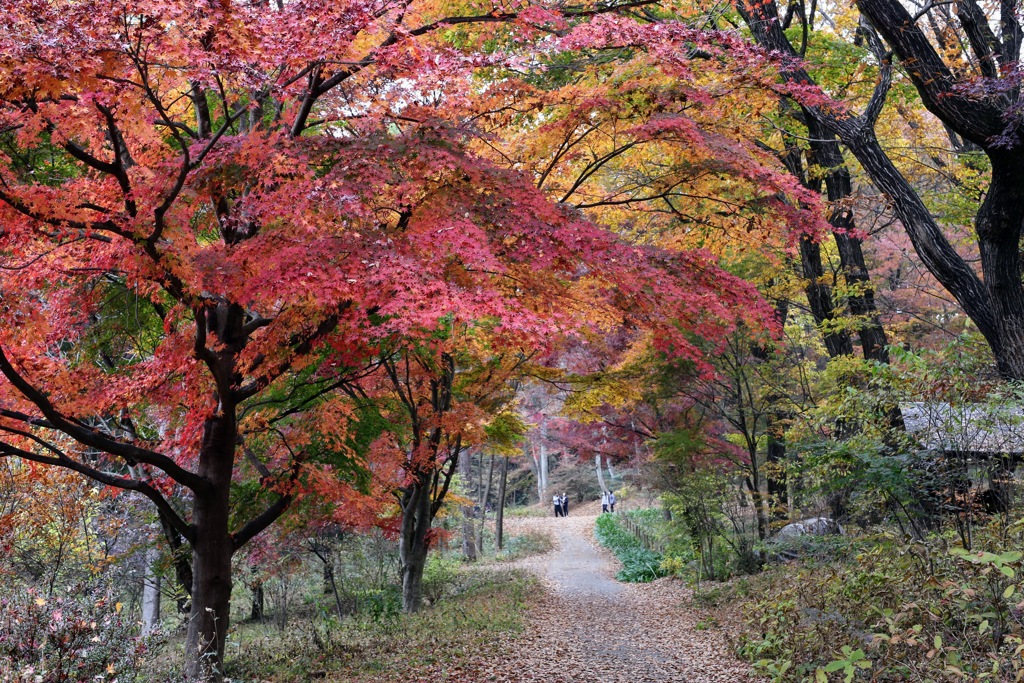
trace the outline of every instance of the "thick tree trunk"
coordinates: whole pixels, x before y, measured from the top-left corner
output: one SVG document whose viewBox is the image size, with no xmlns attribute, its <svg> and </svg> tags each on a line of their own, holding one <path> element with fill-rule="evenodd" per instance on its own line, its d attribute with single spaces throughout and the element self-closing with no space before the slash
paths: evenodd
<svg viewBox="0 0 1024 683">
<path fill-rule="evenodd" d="M 506 495 L 508 472 L 509 457 L 504 455 L 501 474 L 499 482 L 498 503 L 496 511 L 495 532 L 497 550 L 501 551 L 503 548 L 503 525 L 504 509 L 506 501 Z"/>
<path fill-rule="evenodd" d="M 222 680 L 225 636 L 229 625 L 230 612 L 232 543 L 228 533 L 226 505 L 207 509 L 197 501 L 195 516 L 197 536 L 193 554 L 193 571 L 192 604 L 186 636 L 186 670 L 188 675 L 198 680 L 217 681 Z"/>
<path fill-rule="evenodd" d="M 1001 352 L 997 357 L 1000 371 L 1005 377 L 1024 380 L 1024 287 L 1022 283 L 1020 244 L 1021 234 L 1024 227 L 1024 149 L 1005 153 L 988 153 L 992 163 L 992 175 L 985 199 L 976 216 L 975 228 L 978 239 L 985 285 L 992 303 Z"/>
<path fill-rule="evenodd" d="M 399 553 L 402 578 L 402 601 L 403 611 L 407 613 L 417 612 L 422 604 L 422 580 L 429 548 L 427 538 L 432 523 L 429 487 L 426 482 L 418 481 L 412 484 L 403 506 L 403 512 Z"/>
<path fill-rule="evenodd" d="M 191 608 L 186 636 L 186 673 L 194 678 L 209 681 L 222 681 L 224 645 L 230 618 L 230 599 L 232 587 L 231 560 L 234 550 L 234 540 L 230 533 L 230 486 L 234 463 L 234 453 L 237 432 L 233 406 L 222 405 L 219 415 L 207 419 L 199 459 L 198 474 L 206 481 L 206 486 L 195 493 L 192 524 L 195 531 L 193 546 Z"/>
</svg>

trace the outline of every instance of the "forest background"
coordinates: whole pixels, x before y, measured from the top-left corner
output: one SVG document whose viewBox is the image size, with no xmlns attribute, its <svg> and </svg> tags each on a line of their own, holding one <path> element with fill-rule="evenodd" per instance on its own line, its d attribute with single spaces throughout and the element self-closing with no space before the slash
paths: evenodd
<svg viewBox="0 0 1024 683">
<path fill-rule="evenodd" d="M 782 556 L 801 562 L 766 574 L 738 651 L 776 679 L 1020 679 L 1023 617 L 1016 582 L 1024 524 L 1017 508 L 1024 328 L 1020 241 L 1024 218 L 1019 6 L 1015 3 L 860 1 L 856 5 L 656 2 L 539 3 L 381 2 L 141 2 L 8 0 L 0 17 L 0 306 L 0 452 L 4 470 L 0 522 L 5 584 L 0 638 L 13 676 L 71 666 L 74 677 L 122 677 L 151 651 L 135 626 L 148 586 L 163 585 L 183 629 L 183 675 L 215 681 L 224 675 L 232 604 L 244 584 L 257 619 L 273 582 L 277 618 L 288 624 L 287 579 L 317 566 L 333 600 L 322 611 L 336 620 L 361 610 L 419 612 L 448 544 L 459 534 L 467 558 L 485 551 L 483 514 L 504 513 L 510 469 L 520 498 L 549 495 L 548 457 L 594 463 L 600 484 L 661 492 L 663 568 L 702 582 L 758 572 Z M 825 516 L 857 534 L 780 550 L 773 534 L 790 521 Z M 338 583 L 377 572 L 346 606 Z M 532 463 L 533 483 L 516 474 L 518 458 Z M 844 579 L 829 589 L 821 564 Z"/>
</svg>

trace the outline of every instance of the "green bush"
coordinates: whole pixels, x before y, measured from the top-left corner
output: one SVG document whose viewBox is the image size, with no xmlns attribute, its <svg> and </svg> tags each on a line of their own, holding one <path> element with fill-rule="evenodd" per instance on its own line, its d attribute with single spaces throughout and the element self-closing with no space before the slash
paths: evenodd
<svg viewBox="0 0 1024 683">
<path fill-rule="evenodd" d="M 615 515 L 602 513 L 597 519 L 595 527 L 595 536 L 601 544 L 611 549 L 623 565 L 616 578 L 625 582 L 648 582 L 666 575 L 665 571 L 661 568 L 662 554 L 645 549 L 637 538 L 623 529 Z"/>
<path fill-rule="evenodd" d="M 432 551 L 428 557 L 424 570 L 422 584 L 424 598 L 434 604 L 446 595 L 455 592 L 459 574 L 460 562 L 456 557 Z"/>
</svg>

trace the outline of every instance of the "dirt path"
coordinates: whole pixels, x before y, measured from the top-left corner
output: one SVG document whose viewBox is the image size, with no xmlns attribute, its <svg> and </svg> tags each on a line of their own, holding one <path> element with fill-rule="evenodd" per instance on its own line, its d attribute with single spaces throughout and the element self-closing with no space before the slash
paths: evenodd
<svg viewBox="0 0 1024 683">
<path fill-rule="evenodd" d="M 623 683 L 691 683 L 748 681 L 748 667 L 734 659 L 727 648 L 725 633 L 689 604 L 689 591 L 678 582 L 667 579 L 644 585 L 623 584 L 613 580 L 618 561 L 593 541 L 594 509 L 575 510 L 569 518 L 528 518 L 513 520 L 516 533 L 528 530 L 551 533 L 555 546 L 552 552 L 523 561 L 519 565 L 537 574 L 549 589 L 530 618 L 530 629 L 523 639 L 528 651 L 517 653 L 515 674 L 507 681 Z"/>
</svg>

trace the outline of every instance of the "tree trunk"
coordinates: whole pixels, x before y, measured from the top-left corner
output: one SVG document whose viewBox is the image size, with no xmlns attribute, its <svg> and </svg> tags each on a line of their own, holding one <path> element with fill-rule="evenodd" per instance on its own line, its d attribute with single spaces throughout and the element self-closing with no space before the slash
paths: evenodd
<svg viewBox="0 0 1024 683">
<path fill-rule="evenodd" d="M 222 681 L 224 646 L 230 615 L 230 599 L 232 587 L 231 562 L 234 541 L 229 530 L 230 486 L 234 463 L 236 428 L 233 406 L 222 408 L 219 415 L 207 419 L 199 458 L 198 473 L 208 485 L 195 493 L 192 524 L 195 531 L 193 546 L 191 608 L 186 636 L 186 673 L 194 678 L 206 681 Z"/>
<path fill-rule="evenodd" d="M 483 490 L 480 502 L 480 522 L 478 530 L 477 543 L 477 551 L 478 555 L 483 556 L 484 552 L 484 536 L 486 517 L 486 509 L 490 494 L 493 479 L 494 467 L 494 455 L 491 454 L 490 459 L 488 475 L 486 484 Z M 482 458 L 481 460 L 481 472 L 482 470 Z"/>
<path fill-rule="evenodd" d="M 835 135 L 823 127 L 812 117 L 806 117 L 808 131 L 813 160 L 817 167 L 825 172 L 824 179 L 827 198 L 832 208 L 828 221 L 833 228 L 832 233 L 837 249 L 844 278 L 850 293 L 847 299 L 849 310 L 857 322 L 857 331 L 864 359 L 888 363 L 887 337 L 879 319 L 862 246 L 862 240 L 854 236 L 856 227 L 853 210 L 843 204 L 853 193 L 851 177 Z"/>
<path fill-rule="evenodd" d="M 506 501 L 506 494 L 509 457 L 504 455 L 501 474 L 499 482 L 498 503 L 496 511 L 495 532 L 497 550 L 501 551 L 503 548 L 503 523 L 504 509 Z"/>
<path fill-rule="evenodd" d="M 476 535 L 473 514 L 473 508 L 470 504 L 461 506 L 462 516 L 462 549 L 464 557 L 467 561 L 477 561 L 476 545 L 474 541 Z M 466 487 L 467 493 L 472 476 L 470 456 L 468 452 L 460 459 L 458 467 L 460 478 Z"/>
<path fill-rule="evenodd" d="M 232 545 L 228 534 L 226 508 L 209 510 L 197 500 L 195 515 L 197 534 L 193 555 L 193 569 L 192 604 L 186 637 L 186 671 L 189 676 L 204 681 L 222 681 L 225 636 L 229 625 L 229 613 L 231 590 L 231 567 Z"/>
<path fill-rule="evenodd" d="M 977 234 L 985 283 L 995 312 L 996 328 L 1001 351 L 997 358 L 1003 376 L 1012 379 L 1024 379 L 1024 287 L 1022 281 L 1020 246 L 1021 235 L 1024 225 L 1024 151 L 1019 149 L 1007 154 L 989 153 L 992 164 L 992 175 L 985 199 L 976 215 L 975 230 Z"/>
<path fill-rule="evenodd" d="M 189 611 L 190 607 L 189 597 L 192 589 L 193 576 L 191 564 L 191 556 L 180 533 L 175 529 L 168 518 L 160 511 L 158 515 L 164 536 L 168 543 L 177 582 L 181 592 L 177 600 L 178 613 L 183 615 Z"/>
<path fill-rule="evenodd" d="M 157 548 L 151 547 L 146 550 L 142 603 L 142 635 L 148 635 L 159 627 L 160 617 L 160 576 L 155 572 L 155 567 L 159 554 Z"/>
<path fill-rule="evenodd" d="M 599 486 L 602 493 L 606 492 L 608 490 L 605 484 L 603 475 L 601 459 L 602 459 L 600 454 L 595 454 L 595 465 Z"/>
<path fill-rule="evenodd" d="M 549 466 L 547 448 L 546 442 L 547 438 L 547 433 L 546 422 L 542 421 L 541 430 L 539 469 L 541 474 L 542 488 L 540 495 L 541 501 L 543 501 L 547 492 L 549 484 Z"/>
<path fill-rule="evenodd" d="M 402 577 L 402 601 L 403 611 L 407 613 L 417 612 L 422 604 L 422 579 L 429 549 L 427 540 L 432 521 L 431 512 L 431 499 L 427 482 L 416 481 L 410 487 L 403 510 L 400 545 L 400 561 Z"/>
<path fill-rule="evenodd" d="M 262 581 L 251 586 L 252 595 L 251 600 L 250 621 L 260 621 L 264 618 L 265 610 L 265 594 Z"/>
<path fill-rule="evenodd" d="M 783 422 L 787 416 L 783 410 L 770 410 L 767 415 L 767 425 L 766 480 L 772 519 L 781 520 L 788 517 L 786 471 L 786 447 Z"/>
</svg>

